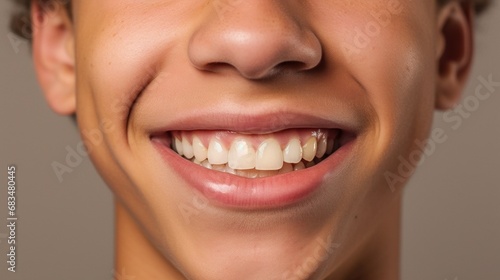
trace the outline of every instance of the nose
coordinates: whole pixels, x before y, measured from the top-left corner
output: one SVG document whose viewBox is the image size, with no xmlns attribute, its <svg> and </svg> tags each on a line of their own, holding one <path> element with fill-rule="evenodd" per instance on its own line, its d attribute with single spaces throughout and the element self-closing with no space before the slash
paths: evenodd
<svg viewBox="0 0 500 280">
<path fill-rule="evenodd" d="M 198 25 L 189 41 L 188 55 L 191 62 L 197 69 L 212 72 L 236 71 L 242 76 L 248 79 L 261 79 L 268 78 L 280 73 L 290 71 L 295 72 L 313 69 L 319 64 L 322 58 L 322 47 L 320 41 L 311 29 L 304 25 L 302 21 L 292 14 L 293 9 L 291 1 L 297 6 L 297 1 L 241 0 L 215 0 L 211 6 L 211 10 Z"/>
</svg>

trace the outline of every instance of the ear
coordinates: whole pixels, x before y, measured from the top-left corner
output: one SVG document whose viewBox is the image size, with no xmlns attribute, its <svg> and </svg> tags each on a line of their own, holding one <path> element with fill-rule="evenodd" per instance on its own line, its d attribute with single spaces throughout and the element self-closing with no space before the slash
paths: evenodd
<svg viewBox="0 0 500 280">
<path fill-rule="evenodd" d="M 76 103 L 74 41 L 71 21 L 64 6 L 58 1 L 47 1 L 53 4 L 40 4 L 44 1 L 33 0 L 31 3 L 31 13 L 33 36 L 33 54 L 35 67 L 38 80 L 41 86 L 47 101 L 52 110 L 61 115 L 69 115 L 75 113 Z"/>
<path fill-rule="evenodd" d="M 466 84 L 471 67 L 473 52 L 473 25 L 474 13 L 471 1 L 449 1 L 441 7 L 438 13 L 437 30 L 438 34 L 437 57 L 438 69 L 436 99 L 436 109 L 445 110 L 453 108 L 460 101 L 461 93 Z"/>
</svg>

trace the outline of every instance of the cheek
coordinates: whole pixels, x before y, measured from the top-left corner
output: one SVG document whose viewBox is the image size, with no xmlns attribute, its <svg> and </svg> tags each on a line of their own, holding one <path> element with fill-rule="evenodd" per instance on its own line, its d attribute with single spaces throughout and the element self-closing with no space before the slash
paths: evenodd
<svg viewBox="0 0 500 280">
<path fill-rule="evenodd" d="M 189 6 L 182 1 L 156 9 L 151 7 L 154 3 L 146 5 L 140 2 L 124 1 L 119 2 L 107 1 L 101 7 L 91 1 L 83 2 L 76 2 L 79 13 L 75 19 L 76 39 L 78 102 L 77 114 L 81 131 L 99 130 L 103 123 L 112 128 L 103 132 L 103 140 L 92 156 L 97 160 L 106 161 L 112 168 L 129 170 L 133 164 L 127 132 L 128 119 L 134 108 L 134 103 L 141 94 L 145 86 L 157 75 L 163 61 L 171 60 L 182 56 L 178 53 L 183 49 L 178 43 L 186 41 L 180 35 L 189 33 L 190 25 L 186 23 L 190 17 L 183 9 L 197 9 L 193 5 Z"/>
<path fill-rule="evenodd" d="M 183 10 L 197 8 L 182 1 L 175 1 L 175 7 L 165 5 L 163 0 L 162 10 L 152 8 L 153 3 L 146 4 L 132 1 L 105 1 L 102 6 L 90 1 L 75 1 L 78 15 L 75 19 L 76 39 L 78 107 L 77 112 L 80 131 L 84 139 L 89 135 L 95 138 L 87 143 L 92 149 L 90 156 L 102 176 L 116 196 L 141 221 L 141 225 L 156 237 L 161 236 L 160 227 L 168 220 L 163 213 L 178 213 L 178 204 L 168 204 L 158 198 L 168 195 L 157 196 L 161 190 L 158 180 L 171 181 L 172 176 L 160 176 L 156 174 L 165 174 L 164 170 L 156 170 L 145 164 L 138 165 L 130 144 L 131 139 L 127 133 L 128 119 L 134 108 L 134 103 L 147 83 L 157 75 L 163 60 L 168 61 L 181 57 L 180 52 L 188 48 L 180 46 L 186 39 L 180 36 L 189 33 L 190 24 L 186 23 L 191 16 Z M 182 216 L 172 215 L 171 220 L 174 225 L 182 224 Z M 170 198 L 175 202 L 175 194 L 169 193 Z M 191 198 L 188 193 L 183 196 Z"/>
<path fill-rule="evenodd" d="M 425 47 L 419 44 L 415 37 L 405 38 L 401 36 L 397 39 L 380 37 L 384 42 L 366 53 L 369 57 L 358 70 L 360 74 L 360 82 L 365 85 L 366 93 L 378 118 L 378 144 L 386 147 L 395 143 L 406 143 L 415 138 L 421 138 L 425 136 L 430 125 L 434 106 L 435 76 L 433 61 L 429 57 L 430 53 Z"/>
<path fill-rule="evenodd" d="M 372 125 L 362 136 L 363 147 L 356 166 L 361 174 L 373 174 L 371 180 L 360 185 L 386 185 L 385 171 L 397 170 L 400 157 L 406 158 L 415 148 L 415 141 L 427 138 L 432 123 L 436 78 L 437 73 L 435 56 L 434 11 L 430 2 L 419 2 L 399 1 L 401 7 L 392 13 L 387 4 L 395 1 L 374 1 L 369 4 L 357 4 L 356 9 L 348 10 L 345 16 L 338 14 L 334 17 L 327 16 L 336 13 L 327 9 L 325 13 L 314 16 L 324 24 L 315 26 L 319 31 L 325 44 L 325 53 L 329 54 L 331 65 L 347 72 L 358 84 L 371 112 Z"/>
<path fill-rule="evenodd" d="M 187 3 L 182 1 L 133 1 L 126 1 L 76 1 L 74 10 L 78 10 L 75 20 L 78 76 L 82 114 L 90 114 L 87 110 L 91 105 L 101 119 L 105 117 L 123 127 L 135 100 L 145 85 L 158 75 L 158 70 L 163 68 L 161 64 L 166 62 L 170 63 L 180 57 L 185 57 L 187 42 L 186 34 L 190 33 L 194 25 L 193 16 L 201 10 L 203 3 Z M 125 131 L 125 127 L 119 128 Z"/>
<path fill-rule="evenodd" d="M 354 31 L 350 36 L 344 38 L 344 42 L 351 42 L 357 48 L 355 53 L 350 56 L 344 55 L 344 59 L 348 59 L 351 73 L 364 89 L 367 98 L 372 107 L 376 121 L 375 126 L 368 142 L 373 144 L 370 151 L 374 153 L 371 158 L 377 161 L 387 158 L 396 158 L 400 155 L 405 155 L 413 146 L 413 142 L 417 139 L 421 140 L 427 137 L 431 125 L 434 107 L 436 69 L 434 37 L 432 25 L 424 22 L 434 22 L 426 8 L 420 7 L 410 7 L 409 3 L 397 14 L 392 14 L 391 18 L 382 21 L 373 15 L 382 14 L 380 9 L 370 12 L 368 16 L 358 20 L 354 25 Z M 375 163 L 380 166 L 380 161 Z"/>
</svg>

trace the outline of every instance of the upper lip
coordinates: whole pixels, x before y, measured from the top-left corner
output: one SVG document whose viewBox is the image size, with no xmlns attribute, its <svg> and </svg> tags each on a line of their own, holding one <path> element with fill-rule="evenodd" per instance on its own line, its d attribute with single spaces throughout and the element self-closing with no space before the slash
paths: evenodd
<svg viewBox="0 0 500 280">
<path fill-rule="evenodd" d="M 338 129 L 355 133 L 359 129 L 355 123 L 348 123 L 347 121 L 333 120 L 306 113 L 274 110 L 273 112 L 254 113 L 247 113 L 243 112 L 239 113 L 215 111 L 201 112 L 191 112 L 188 114 L 171 119 L 165 124 L 155 129 L 153 134 L 170 131 L 218 130 L 223 131 L 229 131 L 246 134 L 266 134 L 294 128 L 313 128 Z"/>
</svg>

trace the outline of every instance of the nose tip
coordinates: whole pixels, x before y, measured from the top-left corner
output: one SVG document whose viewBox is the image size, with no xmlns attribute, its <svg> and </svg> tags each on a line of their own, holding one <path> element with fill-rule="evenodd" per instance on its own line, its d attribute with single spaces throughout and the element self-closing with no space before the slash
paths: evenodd
<svg viewBox="0 0 500 280">
<path fill-rule="evenodd" d="M 322 59 L 322 49 L 320 41 L 311 30 L 300 25 L 292 16 L 287 14 L 277 6 L 269 3 L 274 1 L 241 1 L 248 3 L 239 5 L 246 7 L 234 7 L 244 9 L 240 12 L 234 11 L 222 19 L 215 17 L 207 18 L 193 34 L 190 40 L 188 54 L 192 64 L 198 69 L 213 72 L 222 72 L 230 69 L 235 70 L 243 77 L 249 79 L 261 79 L 270 77 L 279 73 L 290 71 L 295 72 L 308 70 L 316 67 Z"/>
</svg>

